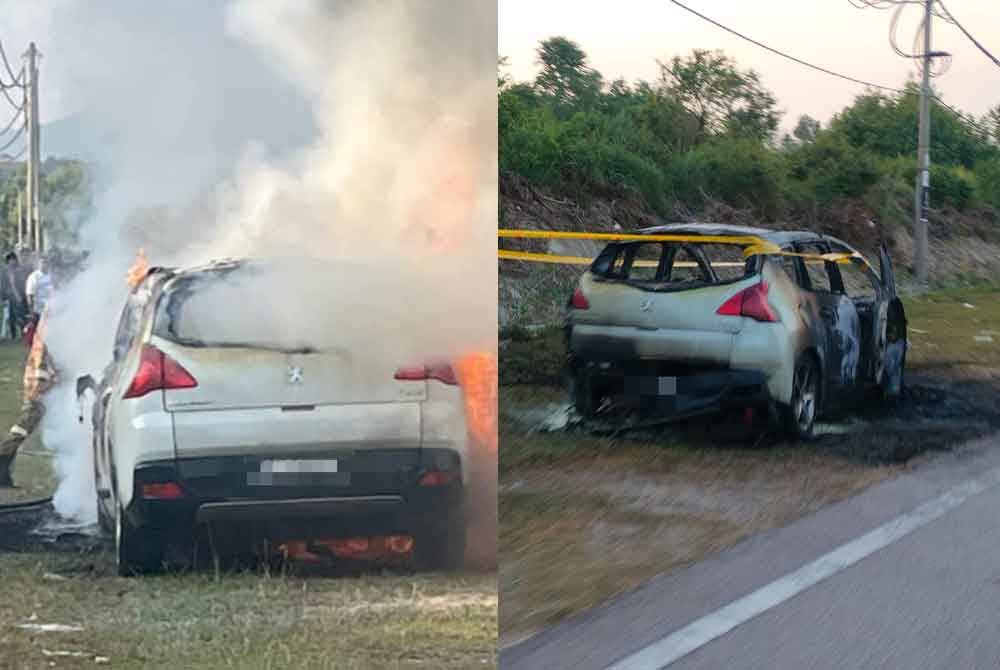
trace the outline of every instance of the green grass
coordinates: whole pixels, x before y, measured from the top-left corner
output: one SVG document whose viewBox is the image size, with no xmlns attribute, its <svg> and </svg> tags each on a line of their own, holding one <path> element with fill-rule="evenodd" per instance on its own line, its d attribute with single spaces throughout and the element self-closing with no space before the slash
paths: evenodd
<svg viewBox="0 0 1000 670">
<path fill-rule="evenodd" d="M 497 611 L 496 574 L 338 577 L 279 575 L 257 572 L 220 575 L 189 573 L 127 579 L 115 577 L 111 552 L 65 548 L 57 552 L 0 553 L 0 668 L 96 668 L 95 657 L 108 658 L 110 668 L 258 669 L 297 668 L 397 668 L 458 669 L 496 667 Z M 14 477 L 20 489 L 0 493 L 0 501 L 50 493 L 55 485 L 50 463 L 35 436 L 22 447 Z M 21 376 L 25 352 L 22 346 L 0 343 L 0 431 L 15 421 L 21 397 Z M 24 622 L 69 624 L 83 627 L 80 632 L 34 632 L 16 627 Z M 55 657 L 45 653 L 72 652 L 83 656 Z M 0 533 L 6 532 L 0 516 Z"/>
<path fill-rule="evenodd" d="M 904 300 L 909 326 L 910 345 L 907 357 L 908 365 L 913 367 L 970 365 L 1000 367 L 1000 293 L 988 287 L 946 289 L 932 292 L 920 297 L 911 297 Z M 977 337 L 993 339 L 991 341 L 976 341 Z"/>
<path fill-rule="evenodd" d="M 492 576 L 447 577 L 443 576 L 324 578 L 269 577 L 255 573 L 227 575 L 219 579 L 201 573 L 128 579 L 103 576 L 110 568 L 108 557 L 98 555 L 94 573 L 85 570 L 78 557 L 34 554 L 0 557 L 0 661 L 0 667 L 46 667 L 45 649 L 85 652 L 88 658 L 59 660 L 59 667 L 93 667 L 95 656 L 109 657 L 114 668 L 446 668 L 495 667 L 496 619 L 496 581 Z M 14 625 L 29 621 L 81 626 L 80 632 L 40 633 L 18 629 Z"/>
</svg>

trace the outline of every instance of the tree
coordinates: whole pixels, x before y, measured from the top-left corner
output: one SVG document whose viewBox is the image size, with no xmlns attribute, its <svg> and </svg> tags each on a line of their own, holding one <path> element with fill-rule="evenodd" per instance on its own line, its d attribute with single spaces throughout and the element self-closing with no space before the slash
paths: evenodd
<svg viewBox="0 0 1000 670">
<path fill-rule="evenodd" d="M 797 124 L 793 132 L 794 137 L 804 144 L 815 141 L 816 137 L 820 130 L 821 126 L 820 122 L 807 115 L 800 116 Z"/>
<path fill-rule="evenodd" d="M 752 137 L 763 141 L 771 138 L 777 128 L 780 117 L 774 96 L 762 86 L 758 74 L 752 70 L 740 71 L 735 63 L 722 52 L 695 49 L 688 58 L 675 57 L 668 63 L 659 61 L 661 85 L 677 100 L 697 118 L 700 132 L 705 135 L 726 133 Z"/>
<path fill-rule="evenodd" d="M 1000 144 L 1000 104 L 989 110 L 984 117 L 981 124 L 988 133 L 988 140 L 995 144 Z"/>
<path fill-rule="evenodd" d="M 589 67 L 587 56 L 578 44 L 564 37 L 552 37 L 541 42 L 536 51 L 538 64 L 541 68 L 535 80 L 535 86 L 542 95 L 549 98 L 557 114 L 564 117 L 577 110 L 591 106 L 598 100 L 602 86 L 602 78 L 599 72 Z"/>
<path fill-rule="evenodd" d="M 508 57 L 498 57 L 497 63 L 498 77 L 497 84 L 498 90 L 503 90 L 510 83 L 511 79 L 510 75 L 504 71 L 509 65 Z"/>
<path fill-rule="evenodd" d="M 830 125 L 830 131 L 844 135 L 851 145 L 864 148 L 884 157 L 911 157 L 917 153 L 917 141 L 919 90 L 915 84 L 909 83 L 901 93 L 892 96 L 880 93 L 867 93 L 857 97 L 853 104 L 834 117 Z M 997 155 L 997 149 L 985 143 L 979 133 L 971 128 L 968 123 L 952 111 L 932 100 L 930 120 L 932 130 L 930 150 L 934 163 L 971 169 L 977 161 Z"/>
</svg>

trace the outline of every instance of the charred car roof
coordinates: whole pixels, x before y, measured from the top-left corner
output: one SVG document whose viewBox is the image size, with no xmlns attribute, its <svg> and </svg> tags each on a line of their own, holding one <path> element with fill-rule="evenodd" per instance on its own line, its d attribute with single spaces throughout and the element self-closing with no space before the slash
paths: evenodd
<svg viewBox="0 0 1000 670">
<path fill-rule="evenodd" d="M 745 237 L 750 236 L 781 246 L 785 246 L 798 242 L 806 242 L 825 241 L 832 242 L 853 250 L 853 247 L 840 239 L 811 231 L 775 230 L 756 227 L 711 223 L 683 223 L 679 224 L 670 224 L 644 228 L 635 231 L 639 234 L 659 235 L 672 234 Z"/>
</svg>

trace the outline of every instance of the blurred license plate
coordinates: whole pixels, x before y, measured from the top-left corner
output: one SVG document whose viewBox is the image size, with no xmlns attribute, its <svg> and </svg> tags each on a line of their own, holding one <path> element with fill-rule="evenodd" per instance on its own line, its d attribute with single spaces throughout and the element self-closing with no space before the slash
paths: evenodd
<svg viewBox="0 0 1000 670">
<path fill-rule="evenodd" d="M 260 464 L 260 473 L 334 473 L 338 472 L 338 460 L 334 459 L 328 459 L 324 460 L 316 459 L 302 459 L 298 460 L 263 460 Z"/>
<path fill-rule="evenodd" d="M 334 459 L 299 459 L 297 460 L 264 460 L 260 462 L 259 472 L 247 472 L 247 484 L 253 486 L 345 486 L 350 484 L 350 472 L 339 472 L 339 462 Z"/>
</svg>

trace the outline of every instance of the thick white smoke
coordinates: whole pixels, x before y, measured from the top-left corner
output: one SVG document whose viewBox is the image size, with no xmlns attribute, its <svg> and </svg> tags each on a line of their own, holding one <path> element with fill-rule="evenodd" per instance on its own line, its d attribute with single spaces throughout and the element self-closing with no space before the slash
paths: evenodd
<svg viewBox="0 0 1000 670">
<path fill-rule="evenodd" d="M 221 257 L 307 256 L 362 265 L 363 271 L 350 276 L 302 274 L 301 283 L 338 298 L 340 310 L 316 309 L 307 324 L 295 291 L 276 290 L 262 297 L 270 313 L 294 335 L 303 329 L 336 338 L 348 317 L 359 333 L 370 326 L 385 350 L 432 356 L 496 350 L 496 285 L 492 238 L 497 213 L 495 72 L 497 15 L 493 3 L 425 1 L 236 0 L 229 2 L 132 3 L 121 0 L 97 3 L 63 0 L 47 15 L 21 20 L 45 33 L 36 39 L 47 56 L 42 81 L 59 90 L 60 103 L 99 138 L 86 149 L 101 167 L 96 214 L 83 233 L 91 254 L 88 270 L 60 291 L 51 314 L 49 346 L 65 384 L 84 373 L 99 374 L 109 360 L 113 333 L 126 291 L 125 274 L 141 246 L 153 264 L 191 264 Z M 58 456 L 57 510 L 87 520 L 95 516 L 89 441 L 70 396 L 62 391 L 51 396 L 42 436 Z M 394 314 L 399 327 L 384 327 Z"/>
</svg>

